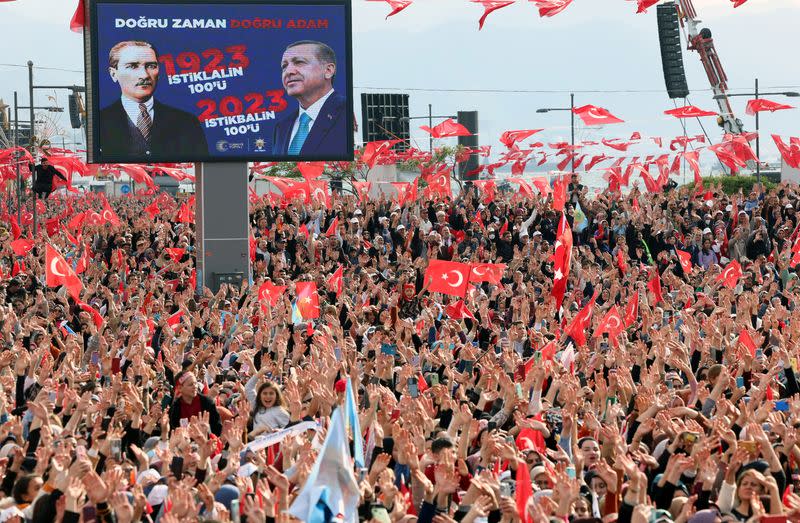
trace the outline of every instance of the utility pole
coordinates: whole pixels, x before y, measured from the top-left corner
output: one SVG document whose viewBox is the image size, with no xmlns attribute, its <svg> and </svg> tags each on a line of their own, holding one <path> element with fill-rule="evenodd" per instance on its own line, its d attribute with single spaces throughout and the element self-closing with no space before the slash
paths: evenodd
<svg viewBox="0 0 800 523">
<path fill-rule="evenodd" d="M 33 62 L 29 60 L 27 63 L 29 76 L 29 97 L 30 101 L 29 110 L 29 115 L 31 126 L 30 152 L 33 157 L 35 162 L 36 147 L 35 134 L 34 100 L 33 93 Z M 33 218 L 33 236 L 37 235 L 38 231 L 37 210 L 37 196 L 34 190 L 33 192 L 33 208 L 32 212 Z M 35 183 L 35 169 L 31 174 L 32 188 Z"/>
</svg>

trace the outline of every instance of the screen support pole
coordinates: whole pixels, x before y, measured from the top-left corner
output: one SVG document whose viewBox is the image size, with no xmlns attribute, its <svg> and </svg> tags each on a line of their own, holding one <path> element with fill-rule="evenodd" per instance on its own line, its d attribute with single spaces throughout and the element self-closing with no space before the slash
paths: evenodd
<svg viewBox="0 0 800 523">
<path fill-rule="evenodd" d="M 248 281 L 251 273 L 249 250 L 249 233 L 248 164 L 242 162 L 232 163 L 195 163 L 196 185 L 196 257 L 198 290 L 202 291 L 202 286 L 206 286 L 216 293 L 221 283 L 239 286 L 242 280 Z"/>
</svg>

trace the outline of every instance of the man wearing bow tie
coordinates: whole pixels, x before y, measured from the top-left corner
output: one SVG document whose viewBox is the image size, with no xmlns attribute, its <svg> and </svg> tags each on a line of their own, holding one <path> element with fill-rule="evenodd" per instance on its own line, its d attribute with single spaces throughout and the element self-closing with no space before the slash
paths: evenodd
<svg viewBox="0 0 800 523">
<path fill-rule="evenodd" d="M 304 40 L 289 45 L 284 52 L 281 63 L 283 86 L 287 93 L 298 101 L 299 107 L 277 122 L 273 134 L 273 146 L 272 151 L 273 155 L 302 156 L 313 158 L 340 157 L 347 154 L 346 98 L 333 90 L 333 82 L 337 69 L 335 52 L 327 45 L 318 41 Z"/>
</svg>

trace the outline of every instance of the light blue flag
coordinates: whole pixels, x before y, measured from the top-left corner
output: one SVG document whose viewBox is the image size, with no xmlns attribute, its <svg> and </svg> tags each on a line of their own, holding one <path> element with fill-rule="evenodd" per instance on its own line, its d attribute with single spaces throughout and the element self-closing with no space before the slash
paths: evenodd
<svg viewBox="0 0 800 523">
<path fill-rule="evenodd" d="M 580 206 L 576 201 L 574 213 L 573 230 L 577 233 L 582 233 L 588 226 L 588 220 L 584 212 Z"/>
<path fill-rule="evenodd" d="M 346 523 L 357 523 L 360 492 L 353 470 L 342 409 L 338 407 L 332 414 L 326 438 L 312 469 L 304 485 L 288 510 L 289 514 L 304 522 L 315 523 L 327 523 L 333 519 Z"/>
<path fill-rule="evenodd" d="M 302 317 L 297 307 L 296 302 L 296 301 L 292 302 L 292 322 L 295 326 L 296 325 L 303 323 L 307 323 L 306 322 Z"/>
<path fill-rule="evenodd" d="M 351 379 L 348 377 L 346 381 L 345 418 L 347 427 L 352 435 L 354 443 L 354 460 L 357 468 L 365 468 L 364 449 L 364 444 L 361 432 L 358 411 L 352 386 Z"/>
</svg>

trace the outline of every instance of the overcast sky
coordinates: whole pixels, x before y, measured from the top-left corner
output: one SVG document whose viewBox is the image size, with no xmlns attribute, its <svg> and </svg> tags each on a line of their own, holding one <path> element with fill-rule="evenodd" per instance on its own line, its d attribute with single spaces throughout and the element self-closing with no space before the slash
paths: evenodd
<svg viewBox="0 0 800 523">
<path fill-rule="evenodd" d="M 390 7 L 382 2 L 353 1 L 354 57 L 354 84 L 356 88 L 356 116 L 360 120 L 360 92 L 409 92 L 412 116 L 425 116 L 430 102 L 435 114 L 454 114 L 459 110 L 479 110 L 480 143 L 498 146 L 498 136 L 507 129 L 548 128 L 536 138 L 546 142 L 569 140 L 569 122 L 567 113 L 536 114 L 536 108 L 569 105 L 569 92 L 576 92 L 576 105 L 592 104 L 604 107 L 627 122 L 599 129 L 580 129 L 578 139 L 592 140 L 607 137 L 628 137 L 636 130 L 644 136 L 672 137 L 683 134 L 680 123 L 662 112 L 675 106 L 666 96 L 660 60 L 655 7 L 645 14 L 635 15 L 636 3 L 629 0 L 577 0 L 557 17 L 540 19 L 534 5 L 524 0 L 491 14 L 481 32 L 477 27 L 483 8 L 466 0 L 417 0 L 400 14 L 384 21 Z M 748 92 L 757 76 L 763 89 L 800 90 L 799 32 L 800 0 L 751 0 L 735 10 L 729 0 L 694 0 L 696 11 L 713 35 L 733 92 Z M 0 4 L 0 17 L 5 51 L 0 59 L 0 97 L 10 103 L 15 89 L 20 91 L 22 101 L 27 104 L 27 69 L 8 64 L 24 65 L 29 58 L 36 63 L 35 82 L 41 84 L 83 83 L 83 39 L 67 27 L 77 0 L 21 0 Z M 778 156 L 769 134 L 800 136 L 800 109 L 773 113 L 761 113 L 762 157 L 768 161 Z M 697 54 L 683 51 L 692 103 L 704 109 L 717 110 Z M 748 131 L 754 129 L 754 120 L 743 112 L 747 98 L 734 98 L 734 109 Z M 704 125 L 714 142 L 722 135 L 713 118 L 705 118 Z M 418 129 L 411 134 L 419 147 L 427 148 L 427 135 Z M 687 120 L 689 135 L 702 132 L 695 120 Z M 641 147 L 634 152 L 653 155 L 658 149 Z M 46 92 L 37 92 L 36 105 L 46 103 Z M 800 106 L 800 99 L 773 99 Z M 69 128 L 68 114 L 60 119 L 61 126 Z M 461 92 L 457 90 L 483 90 L 495 92 Z M 60 101 L 67 104 L 62 91 Z M 426 122 L 414 121 L 414 127 Z"/>
</svg>

